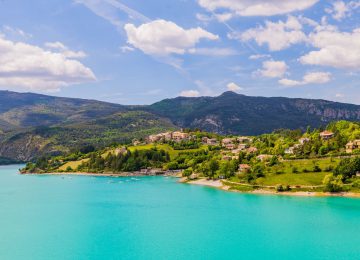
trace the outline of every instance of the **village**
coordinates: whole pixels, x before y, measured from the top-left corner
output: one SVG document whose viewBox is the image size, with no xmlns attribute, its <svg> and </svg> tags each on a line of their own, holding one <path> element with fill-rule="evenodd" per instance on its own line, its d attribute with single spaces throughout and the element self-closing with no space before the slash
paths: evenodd
<svg viewBox="0 0 360 260">
<path fill-rule="evenodd" d="M 242 136 L 230 137 L 226 137 L 216 136 L 218 137 L 203 136 L 200 141 L 194 133 L 181 131 L 167 132 L 157 134 L 148 136 L 145 140 L 146 144 L 155 144 L 173 142 L 182 143 L 180 142 L 199 141 L 204 146 L 216 147 L 220 150 L 221 160 L 226 161 L 239 160 L 239 153 L 254 155 L 253 156 L 259 162 L 267 163 L 272 158 L 276 157 L 276 160 L 283 161 L 285 156 L 293 159 L 297 159 L 296 155 L 301 149 L 301 148 L 312 140 L 308 137 L 300 137 L 296 143 L 284 149 L 283 154 L 271 154 L 261 153 L 254 143 L 255 137 Z M 360 139 L 348 142 L 343 149 L 346 154 L 352 154 L 360 148 Z M 335 134 L 330 131 L 326 130 L 319 133 L 320 139 L 324 142 L 330 141 L 334 138 Z M 247 163 L 239 163 L 238 168 L 238 173 L 243 173 L 250 172 L 252 167 Z M 145 169 L 141 172 L 148 174 L 154 174 L 155 171 L 159 172 L 165 172 L 160 169 Z M 145 144 L 135 139 L 132 144 L 135 146 Z"/>
<path fill-rule="evenodd" d="M 55 157 L 49 160 L 45 158 L 35 163 L 29 163 L 23 171 L 24 173 L 33 172 L 43 173 L 50 172 L 80 172 L 126 176 L 153 176 L 157 175 L 183 177 L 186 181 L 201 180 L 220 180 L 231 183 L 235 189 L 248 189 L 269 188 L 278 190 L 277 185 L 279 184 L 279 190 L 301 190 L 324 189 L 333 191 L 350 189 L 350 185 L 355 185 L 352 190 L 360 189 L 360 158 L 360 127 L 351 122 L 338 122 L 327 127 L 327 130 L 319 129 L 310 129 L 306 131 L 285 129 L 257 136 L 227 136 L 196 130 L 184 129 L 177 131 L 169 131 L 147 136 L 146 138 L 134 139 L 131 144 L 121 144 L 85 154 L 81 153 L 70 154 L 66 157 Z M 357 126 L 359 131 L 353 131 Z"/>
</svg>

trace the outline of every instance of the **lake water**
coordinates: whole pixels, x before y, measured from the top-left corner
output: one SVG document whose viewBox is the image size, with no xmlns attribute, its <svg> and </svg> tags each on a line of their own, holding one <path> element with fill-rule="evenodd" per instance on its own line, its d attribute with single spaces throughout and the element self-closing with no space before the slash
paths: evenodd
<svg viewBox="0 0 360 260">
<path fill-rule="evenodd" d="M 175 178 L 155 177 L 131 178 L 38 176 L 22 175 L 17 174 L 18 166 L 0 166 L 0 259 L 188 259 L 360 259 L 360 199 L 338 198 L 311 198 L 237 194 L 204 187 L 176 183 Z"/>
</svg>

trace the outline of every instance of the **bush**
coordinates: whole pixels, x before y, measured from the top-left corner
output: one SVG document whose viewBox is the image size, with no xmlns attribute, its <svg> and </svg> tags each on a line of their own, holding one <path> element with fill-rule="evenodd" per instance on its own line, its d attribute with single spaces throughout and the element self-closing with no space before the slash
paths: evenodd
<svg viewBox="0 0 360 260">
<path fill-rule="evenodd" d="M 284 188 L 284 191 L 290 191 L 291 190 L 290 185 L 286 185 Z"/>
<path fill-rule="evenodd" d="M 191 176 L 193 172 L 192 168 L 187 168 L 189 169 L 185 169 L 182 174 L 183 177 L 187 177 Z"/>
<path fill-rule="evenodd" d="M 317 165 L 316 164 L 313 168 L 313 172 L 322 172 L 322 169 Z"/>
<path fill-rule="evenodd" d="M 334 169 L 334 167 L 332 166 L 328 166 L 323 170 L 326 172 L 332 172 Z"/>
<path fill-rule="evenodd" d="M 360 179 L 356 180 L 352 183 L 352 187 L 356 188 L 360 188 L 360 180 L 358 180 Z"/>
<path fill-rule="evenodd" d="M 324 190 L 324 191 L 329 192 L 338 192 L 342 191 L 344 186 L 342 181 L 343 177 L 342 175 L 334 176 L 334 174 L 329 174 L 324 177 L 323 184 L 325 185 Z"/>
<path fill-rule="evenodd" d="M 284 190 L 284 188 L 281 184 L 276 186 L 276 191 L 279 192 L 283 192 Z"/>
</svg>

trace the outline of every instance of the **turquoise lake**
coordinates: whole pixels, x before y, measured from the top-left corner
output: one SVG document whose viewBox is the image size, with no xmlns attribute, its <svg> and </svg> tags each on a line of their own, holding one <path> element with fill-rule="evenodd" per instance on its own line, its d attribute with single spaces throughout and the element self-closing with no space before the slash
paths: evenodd
<svg viewBox="0 0 360 260">
<path fill-rule="evenodd" d="M 19 175 L 16 170 L 22 166 L 0 166 L 0 259 L 248 259 L 360 259 L 360 199 L 340 198 L 312 198 L 241 194 L 222 191 L 210 188 L 176 183 L 176 178 L 154 177 L 129 178 L 86 177 Z"/>
</svg>

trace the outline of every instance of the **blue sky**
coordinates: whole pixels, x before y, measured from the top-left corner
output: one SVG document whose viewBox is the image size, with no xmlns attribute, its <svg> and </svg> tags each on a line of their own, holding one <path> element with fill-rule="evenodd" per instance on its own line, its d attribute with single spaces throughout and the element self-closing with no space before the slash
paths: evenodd
<svg viewBox="0 0 360 260">
<path fill-rule="evenodd" d="M 59 96 L 89 98 L 124 104 L 150 104 L 159 100 L 179 96 L 216 96 L 227 90 L 254 96 L 277 96 L 317 98 L 360 104 L 360 15 L 360 1 L 284 0 L 132 0 L 31 0 L 0 0 L 0 88 L 14 91 L 43 93 Z"/>
</svg>

